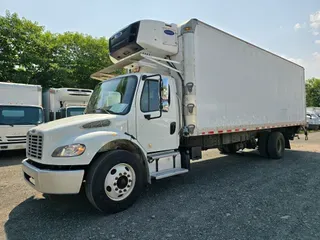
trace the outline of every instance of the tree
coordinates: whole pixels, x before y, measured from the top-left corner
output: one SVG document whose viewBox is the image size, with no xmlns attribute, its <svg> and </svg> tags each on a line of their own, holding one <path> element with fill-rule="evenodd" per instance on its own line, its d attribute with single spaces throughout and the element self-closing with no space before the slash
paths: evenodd
<svg viewBox="0 0 320 240">
<path fill-rule="evenodd" d="M 320 79 L 313 78 L 306 81 L 306 102 L 308 107 L 320 107 Z"/>
<path fill-rule="evenodd" d="M 65 32 L 67 33 L 56 35 L 56 42 L 58 51 L 56 53 L 56 62 L 59 67 L 63 71 L 67 74 L 68 81 L 64 81 L 64 85 L 70 87 L 80 86 L 84 88 L 93 88 L 97 84 L 97 80 L 90 79 L 90 75 L 95 72 L 111 64 L 108 54 L 108 42 L 106 38 L 94 38 L 88 35 L 77 33 Z"/>
<path fill-rule="evenodd" d="M 46 59 L 43 57 L 47 55 L 45 52 L 47 49 L 44 42 L 42 42 L 42 36 L 44 29 L 42 26 L 38 26 L 37 23 L 32 22 L 24 18 L 20 19 L 16 13 L 11 14 L 7 10 L 5 17 L 0 17 L 0 66 L 1 70 L 0 75 L 0 81 L 9 81 L 30 83 L 32 76 L 38 72 L 39 68 Z"/>
<path fill-rule="evenodd" d="M 91 74 L 111 64 L 108 54 L 108 41 L 105 37 L 97 38 L 84 34 L 68 32 L 60 34 L 54 34 L 44 30 L 44 26 L 39 26 L 37 22 L 30 21 L 24 18 L 20 18 L 16 13 L 11 14 L 7 11 L 4 17 L 0 16 L 0 81 L 7 81 L 34 84 L 40 84 L 43 88 L 54 87 L 66 87 L 93 88 L 97 84 L 97 80 L 90 79 Z"/>
</svg>

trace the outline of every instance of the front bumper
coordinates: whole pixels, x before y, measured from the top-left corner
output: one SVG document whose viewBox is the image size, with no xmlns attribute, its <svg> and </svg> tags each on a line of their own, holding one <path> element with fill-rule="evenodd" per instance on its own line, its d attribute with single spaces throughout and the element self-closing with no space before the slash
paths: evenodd
<svg viewBox="0 0 320 240">
<path fill-rule="evenodd" d="M 0 151 L 3 150 L 3 151 L 8 150 L 19 150 L 26 149 L 26 143 L 14 143 L 14 144 L 12 143 L 8 144 L 2 143 L 0 146 Z"/>
<path fill-rule="evenodd" d="M 22 161 L 22 169 L 25 181 L 32 187 L 36 190 L 43 193 L 52 194 L 75 194 L 79 193 L 82 183 L 84 174 L 84 170 L 51 170 L 41 169 L 34 166 L 27 162 L 28 158 Z"/>
</svg>

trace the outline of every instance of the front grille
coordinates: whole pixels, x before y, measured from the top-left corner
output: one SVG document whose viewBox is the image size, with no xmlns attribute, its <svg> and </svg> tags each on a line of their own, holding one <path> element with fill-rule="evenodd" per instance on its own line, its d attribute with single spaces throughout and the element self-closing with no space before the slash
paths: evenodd
<svg viewBox="0 0 320 240">
<path fill-rule="evenodd" d="M 42 157 L 42 151 L 43 139 L 42 135 L 36 134 L 28 133 L 27 138 L 27 155 L 28 157 L 32 157 L 37 159 L 41 159 Z"/>
<path fill-rule="evenodd" d="M 26 143 L 26 136 L 6 136 L 8 142 L 12 142 L 13 143 L 17 142 L 22 143 Z"/>
</svg>

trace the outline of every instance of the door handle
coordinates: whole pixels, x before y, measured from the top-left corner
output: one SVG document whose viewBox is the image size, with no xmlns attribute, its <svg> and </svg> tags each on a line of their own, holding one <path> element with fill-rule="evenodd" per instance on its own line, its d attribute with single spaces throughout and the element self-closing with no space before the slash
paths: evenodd
<svg viewBox="0 0 320 240">
<path fill-rule="evenodd" d="M 170 125 L 170 134 L 173 135 L 175 133 L 176 129 L 176 122 L 171 122 Z"/>
<path fill-rule="evenodd" d="M 151 114 L 147 114 L 143 116 L 146 118 L 144 119 L 150 120 L 151 118 Z"/>
</svg>

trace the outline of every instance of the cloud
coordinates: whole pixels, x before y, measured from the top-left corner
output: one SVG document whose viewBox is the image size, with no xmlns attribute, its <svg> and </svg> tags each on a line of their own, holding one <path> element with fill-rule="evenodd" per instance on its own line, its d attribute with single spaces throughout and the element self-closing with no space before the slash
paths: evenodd
<svg viewBox="0 0 320 240">
<path fill-rule="evenodd" d="M 294 30 L 297 31 L 303 27 L 300 23 L 296 23 L 294 26 Z"/>
<path fill-rule="evenodd" d="M 282 57 L 287 59 L 305 68 L 305 75 L 306 79 L 313 78 L 311 77 L 320 78 L 320 67 L 319 69 L 320 63 L 320 52 L 314 52 L 310 57 L 305 59 L 288 57 L 284 55 L 281 55 Z"/>
<path fill-rule="evenodd" d="M 315 40 L 315 44 L 320 44 L 320 40 Z"/>
<path fill-rule="evenodd" d="M 320 10 L 310 14 L 309 17 L 309 22 L 307 26 L 307 23 L 296 23 L 293 28 L 294 28 L 295 31 L 297 31 L 303 28 L 308 28 L 314 36 L 320 35 Z"/>
<path fill-rule="evenodd" d="M 319 35 L 320 25 L 320 11 L 317 11 L 317 12 L 310 14 L 309 19 L 310 23 L 310 27 L 312 31 L 313 34 L 315 35 Z"/>
<path fill-rule="evenodd" d="M 312 54 L 313 56 L 316 60 L 316 61 L 320 61 L 320 53 L 319 52 L 315 52 Z"/>
</svg>

